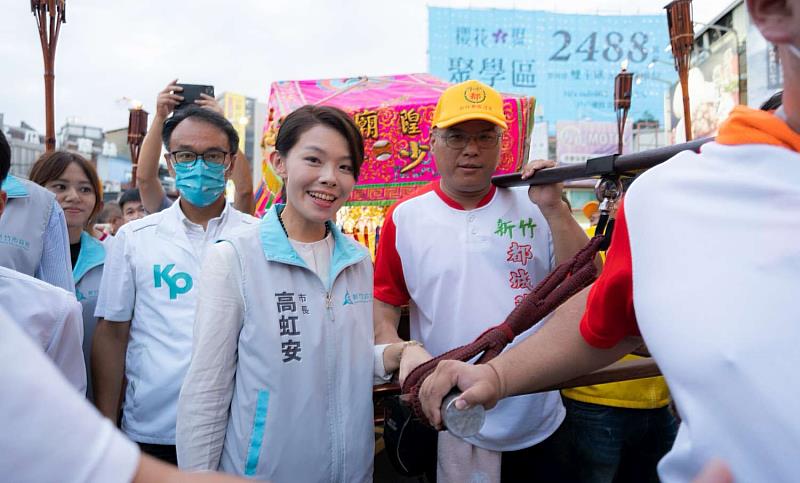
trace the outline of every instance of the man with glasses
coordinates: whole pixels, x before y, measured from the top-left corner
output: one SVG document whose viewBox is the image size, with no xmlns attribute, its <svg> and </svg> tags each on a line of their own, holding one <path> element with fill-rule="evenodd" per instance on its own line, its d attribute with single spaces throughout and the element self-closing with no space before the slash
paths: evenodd
<svg viewBox="0 0 800 483">
<path fill-rule="evenodd" d="M 374 310 L 376 345 L 400 341 L 397 332 L 401 305 L 410 304 L 411 339 L 401 352 L 399 364 L 401 381 L 418 365 L 435 356 L 471 341 L 487 329 L 501 322 L 522 298 L 560 262 L 566 260 L 584 246 L 588 239 L 563 201 L 561 184 L 533 188 L 497 189 L 490 181 L 500 159 L 502 134 L 507 128 L 501 95 L 488 85 L 472 80 L 453 86 L 443 92 L 434 112 L 430 144 L 441 179 L 394 205 L 387 214 L 378 250 L 375 273 Z M 487 414 L 486 424 L 477 436 L 456 441 L 445 432 L 439 435 L 439 479 L 469 481 L 469 473 L 453 475 L 451 468 L 468 468 L 469 462 L 453 463 L 458 455 L 483 455 L 484 467 L 477 470 L 496 476 L 501 468 L 504 482 L 524 474 L 525 481 L 568 481 L 558 461 L 564 442 L 564 431 L 559 431 L 565 414 L 558 391 L 507 399 Z M 537 161 L 526 166 L 525 174 L 554 165 L 550 161 Z"/>
<path fill-rule="evenodd" d="M 156 107 L 152 123 L 144 138 L 138 161 L 138 168 L 136 172 L 137 186 L 140 191 L 142 204 L 148 213 L 156 213 L 170 206 L 173 202 L 167 196 L 159 178 L 159 159 L 161 151 L 160 139 L 162 135 L 165 123 L 184 100 L 182 93 L 183 89 L 174 78 L 158 95 L 156 101 Z M 230 178 L 234 183 L 235 188 L 233 206 L 244 213 L 252 214 L 254 208 L 253 183 L 250 163 L 242 150 L 238 149 L 236 155 L 236 161 L 230 171 Z M 199 99 L 195 100 L 193 104 L 188 103 L 183 106 L 195 105 L 208 109 L 224 115 L 223 109 L 214 98 L 205 94 L 201 94 Z"/>
<path fill-rule="evenodd" d="M 180 193 L 178 201 L 161 212 L 126 224 L 119 231 L 107 257 L 95 315 L 102 318 L 97 325 L 92 352 L 93 379 L 96 405 L 105 416 L 116 422 L 120 408 L 120 397 L 124 388 L 124 402 L 121 429 L 147 453 L 176 465 L 175 432 L 178 394 L 190 360 L 197 289 L 194 284 L 199 278 L 206 247 L 243 225 L 257 223 L 256 219 L 229 206 L 224 197 L 225 184 L 231 172 L 238 144 L 238 135 L 230 123 L 221 115 L 211 110 L 198 107 L 189 107 L 175 113 L 165 124 L 162 136 L 167 151 L 166 160 Z M 123 374 L 128 386 L 123 388 Z"/>
</svg>

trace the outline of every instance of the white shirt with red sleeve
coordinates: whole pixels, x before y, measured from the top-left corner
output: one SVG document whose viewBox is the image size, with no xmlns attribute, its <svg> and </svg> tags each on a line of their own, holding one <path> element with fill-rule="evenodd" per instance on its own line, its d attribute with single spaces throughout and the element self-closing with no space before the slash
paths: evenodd
<svg viewBox="0 0 800 483">
<path fill-rule="evenodd" d="M 766 115 L 740 112 L 739 126 L 731 133 L 723 126 L 719 135 L 746 144 L 748 135 L 760 136 L 749 144 L 729 145 L 710 143 L 703 146 L 701 154 L 686 152 L 647 172 L 633 183 L 620 211 L 604 271 L 592 289 L 580 333 L 590 345 L 609 348 L 628 335 L 640 332 L 664 375 L 683 420 L 673 447 L 659 464 L 659 477 L 666 482 L 690 482 L 711 458 L 723 459 L 731 468 L 735 481 L 796 481 L 800 466 L 796 453 L 800 443 L 800 427 L 796 407 L 800 384 L 798 297 L 800 293 L 800 219 L 790 208 L 800 205 L 800 154 L 794 150 L 762 143 L 783 129 Z M 795 145 L 800 147 L 800 135 L 795 133 Z"/>
<path fill-rule="evenodd" d="M 502 322 L 520 299 L 551 271 L 555 264 L 552 236 L 545 218 L 528 197 L 527 188 L 492 189 L 474 210 L 465 210 L 441 190 L 437 181 L 393 206 L 388 213 L 383 227 L 376 261 L 374 297 L 395 307 L 409 302 L 411 337 L 422 342 L 427 350 L 434 356 L 470 342 L 487 329 Z M 531 446 L 545 439 L 557 429 L 565 415 L 558 392 L 513 397 L 502 401 L 488 415 L 480 434 L 466 440 L 476 446 L 495 451 L 513 451 Z M 535 326 L 516 339 L 520 341 L 539 328 Z"/>
</svg>

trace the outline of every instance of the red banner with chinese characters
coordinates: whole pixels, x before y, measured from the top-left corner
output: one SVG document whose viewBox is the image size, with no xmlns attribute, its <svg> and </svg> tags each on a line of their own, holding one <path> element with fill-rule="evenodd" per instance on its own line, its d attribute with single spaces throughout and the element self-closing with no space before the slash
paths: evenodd
<svg viewBox="0 0 800 483">
<path fill-rule="evenodd" d="M 306 104 L 332 105 L 342 109 L 352 116 L 364 137 L 365 155 L 358 182 L 348 202 L 349 205 L 388 205 L 422 185 L 439 178 L 430 148 L 431 121 L 438 97 L 450 84 L 428 74 L 395 75 L 395 76 L 276 82 L 272 84 L 268 107 L 270 117 L 266 123 L 262 140 L 266 160 L 274 141 L 280 119 L 295 109 Z M 525 139 L 534 98 L 504 94 L 504 108 L 509 128 L 502 140 L 501 157 L 496 174 L 516 172 L 521 164 L 525 149 Z"/>
</svg>

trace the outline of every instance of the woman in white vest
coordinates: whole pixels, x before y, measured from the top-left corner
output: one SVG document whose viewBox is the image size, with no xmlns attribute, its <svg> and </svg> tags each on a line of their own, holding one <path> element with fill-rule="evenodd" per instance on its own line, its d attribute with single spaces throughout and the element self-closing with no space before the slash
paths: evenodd
<svg viewBox="0 0 800 483">
<path fill-rule="evenodd" d="M 305 106 L 288 115 L 281 125 L 270 161 L 285 181 L 286 204 L 273 206 L 258 225 L 243 230 L 215 246 L 206 259 L 196 313 L 192 361 L 178 400 L 177 447 L 179 467 L 192 470 L 217 470 L 273 481 L 335 482 L 371 482 L 374 445 L 372 400 L 373 352 L 372 306 L 373 267 L 367 250 L 343 235 L 331 221 L 354 187 L 363 158 L 363 142 L 357 127 L 342 110 L 326 106 Z"/>
<path fill-rule="evenodd" d="M 83 316 L 83 350 L 87 373 L 87 396 L 92 399 L 92 391 L 89 358 L 96 321 L 94 314 L 105 257 L 105 251 L 102 243 L 89 234 L 94 219 L 103 207 L 101 182 L 92 163 L 80 155 L 66 151 L 59 150 L 43 154 L 31 168 L 30 179 L 55 194 L 56 200 L 64 211 L 69 239 L 73 281 L 75 285 L 75 294 L 82 306 Z"/>
</svg>

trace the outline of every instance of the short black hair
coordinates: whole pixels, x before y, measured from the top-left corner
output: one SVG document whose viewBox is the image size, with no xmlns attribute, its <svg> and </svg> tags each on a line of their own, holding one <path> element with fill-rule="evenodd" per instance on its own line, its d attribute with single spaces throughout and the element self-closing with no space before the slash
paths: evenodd
<svg viewBox="0 0 800 483">
<path fill-rule="evenodd" d="M 305 132 L 318 125 L 326 126 L 338 132 L 346 140 L 353 165 L 353 176 L 357 181 L 364 156 L 364 147 L 363 138 L 360 131 L 350 116 L 341 109 L 331 106 L 305 105 L 288 114 L 282 122 L 276 138 L 275 149 L 285 157 Z"/>
<path fill-rule="evenodd" d="M 129 189 L 122 192 L 119 198 L 118 203 L 121 210 L 124 210 L 124 204 L 131 202 L 141 202 L 141 197 L 140 192 L 138 188 L 132 188 L 134 189 Z"/>
<path fill-rule="evenodd" d="M 119 203 L 113 201 L 104 203 L 104 207 L 97 216 L 96 221 L 98 223 L 110 223 L 110 220 L 115 217 L 121 217 L 122 215 Z"/>
<path fill-rule="evenodd" d="M 166 149 L 169 150 L 169 145 L 172 134 L 177 125 L 189 118 L 215 126 L 224 132 L 228 138 L 229 144 L 229 153 L 233 155 L 238 151 L 239 140 L 239 136 L 237 132 L 230 122 L 223 116 L 212 110 L 198 106 L 190 106 L 174 112 L 172 116 L 165 121 L 162 133 L 162 141 Z"/>
<path fill-rule="evenodd" d="M 760 110 L 767 111 L 772 111 L 778 109 L 782 104 L 782 99 L 783 89 L 774 94 L 768 99 L 760 106 Z"/>
<path fill-rule="evenodd" d="M 0 130 L 0 186 L 4 182 L 10 170 L 11 154 L 10 146 L 2 130 Z"/>
</svg>

